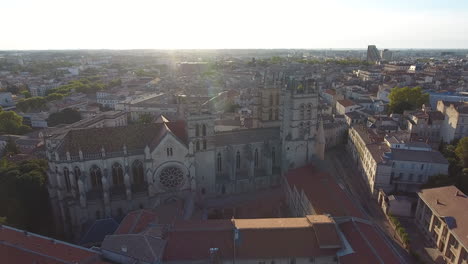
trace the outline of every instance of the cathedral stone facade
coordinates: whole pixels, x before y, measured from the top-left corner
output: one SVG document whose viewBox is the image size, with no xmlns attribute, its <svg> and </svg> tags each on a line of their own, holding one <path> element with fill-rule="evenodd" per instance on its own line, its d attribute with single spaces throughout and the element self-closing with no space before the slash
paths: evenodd
<svg viewBox="0 0 468 264">
<path fill-rule="evenodd" d="M 269 125 L 259 128 L 215 133 L 214 126 L 215 116 L 207 109 L 187 114 L 184 120 L 170 121 L 160 117 L 156 123 L 113 127 L 71 130 L 63 135 L 50 137 L 46 142 L 49 165 L 48 178 L 49 194 L 56 222 L 67 233 L 77 236 L 90 221 L 107 217 L 118 217 L 138 208 L 152 208 L 168 200 L 184 198 L 188 195 L 203 197 L 245 192 L 280 184 L 280 176 L 289 169 L 301 166 L 311 161 L 314 157 L 322 158 L 325 144 L 322 125 L 317 121 L 318 90 L 316 82 L 312 79 L 304 77 L 294 79 L 279 75 L 273 75 L 274 91 L 265 98 L 272 97 L 272 101 L 281 100 L 271 107 L 273 116 L 278 125 L 274 126 Z M 267 110 L 267 120 L 271 121 Z"/>
</svg>

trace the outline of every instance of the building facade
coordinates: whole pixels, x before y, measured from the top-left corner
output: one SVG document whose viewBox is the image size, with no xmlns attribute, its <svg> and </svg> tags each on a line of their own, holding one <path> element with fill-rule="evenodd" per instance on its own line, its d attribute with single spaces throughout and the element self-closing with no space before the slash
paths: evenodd
<svg viewBox="0 0 468 264">
<path fill-rule="evenodd" d="M 462 138 L 468 135 L 468 103 L 462 102 L 454 102 L 438 101 L 437 106 L 437 110 L 441 112 L 444 116 L 444 120 L 441 129 L 441 137 L 444 142 L 449 143 L 454 140 Z"/>
<path fill-rule="evenodd" d="M 185 119 L 171 122 L 162 118 L 156 123 L 125 126 L 70 130 L 64 135 L 48 138 L 46 142 L 49 165 L 48 178 L 50 198 L 57 223 L 64 223 L 63 229 L 70 234 L 79 234 L 86 222 L 105 217 L 116 217 L 138 208 L 151 208 L 170 199 L 178 199 L 194 193 L 203 196 L 244 192 L 279 184 L 279 177 L 283 171 L 306 164 L 316 157 L 323 157 L 325 142 L 323 138 L 323 129 L 318 129 L 317 120 L 317 87 L 314 80 L 303 77 L 296 79 L 284 76 L 283 81 L 281 111 L 282 121 L 279 127 L 274 127 L 222 132 L 214 132 L 215 116 L 205 109 L 192 113 L 187 113 Z"/>
<path fill-rule="evenodd" d="M 416 210 L 415 218 L 415 222 L 426 238 L 428 242 L 438 249 L 442 254 L 447 263 L 463 264 L 468 262 L 468 226 L 465 224 L 468 217 L 468 197 L 454 186 L 446 186 L 437 188 L 421 190 L 418 194 L 419 197 Z"/>
<path fill-rule="evenodd" d="M 361 126 L 355 126 L 350 128 L 349 133 L 348 148 L 353 158 L 367 183 L 371 193 L 376 194 L 380 188 L 386 192 L 398 191 L 411 192 L 416 192 L 431 176 L 448 173 L 448 162 L 440 152 L 432 150 L 430 146 L 424 143 L 418 142 L 409 142 L 409 136 L 402 133 L 386 133 L 380 132 Z"/>
</svg>

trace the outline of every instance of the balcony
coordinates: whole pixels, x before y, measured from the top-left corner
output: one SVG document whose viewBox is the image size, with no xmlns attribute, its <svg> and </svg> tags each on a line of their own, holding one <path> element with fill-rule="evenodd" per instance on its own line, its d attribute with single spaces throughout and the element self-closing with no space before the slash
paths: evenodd
<svg viewBox="0 0 468 264">
<path fill-rule="evenodd" d="M 456 256 L 457 254 L 458 256 L 458 250 L 459 246 L 457 245 L 458 246 L 454 246 L 453 244 L 449 246 L 450 250 L 452 253 L 452 254 Z"/>
</svg>

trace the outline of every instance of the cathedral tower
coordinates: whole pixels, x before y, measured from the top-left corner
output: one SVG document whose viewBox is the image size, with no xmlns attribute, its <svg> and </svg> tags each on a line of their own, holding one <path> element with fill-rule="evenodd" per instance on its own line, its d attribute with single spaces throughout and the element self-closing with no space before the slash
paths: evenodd
<svg viewBox="0 0 468 264">
<path fill-rule="evenodd" d="M 200 193 L 204 193 L 214 191 L 215 179 L 215 154 L 214 125 L 215 116 L 209 110 L 199 110 L 197 111 L 193 111 L 188 114 L 186 118 L 187 126 L 187 133 L 189 145 L 189 153 L 194 156 L 195 164 L 191 165 L 195 167 L 197 191 Z"/>
<path fill-rule="evenodd" d="M 318 96 L 318 86 L 316 81 L 309 77 L 301 76 L 303 77 L 287 77 L 285 80 L 285 85 L 282 90 L 281 103 L 281 129 L 280 133 L 282 142 L 283 160 L 282 168 L 283 172 L 289 169 L 299 167 L 304 165 L 311 161 L 313 157 L 317 157 L 317 128 L 318 122 L 317 118 Z"/>
</svg>

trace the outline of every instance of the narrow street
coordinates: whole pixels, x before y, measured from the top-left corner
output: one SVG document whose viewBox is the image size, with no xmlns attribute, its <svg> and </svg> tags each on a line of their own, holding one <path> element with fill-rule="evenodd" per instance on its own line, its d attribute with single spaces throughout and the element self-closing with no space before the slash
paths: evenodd
<svg viewBox="0 0 468 264">
<path fill-rule="evenodd" d="M 355 203 L 374 224 L 381 234 L 387 241 L 407 263 L 412 263 L 413 261 L 406 250 L 404 250 L 400 242 L 396 239 L 394 230 L 391 227 L 387 219 L 375 200 L 371 195 L 369 189 L 364 180 L 362 175 L 358 170 L 351 157 L 343 146 L 338 148 L 333 149 L 326 152 L 324 165 L 323 168 L 333 175 L 342 188 L 350 194 Z"/>
</svg>

